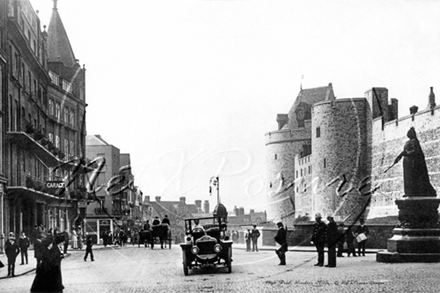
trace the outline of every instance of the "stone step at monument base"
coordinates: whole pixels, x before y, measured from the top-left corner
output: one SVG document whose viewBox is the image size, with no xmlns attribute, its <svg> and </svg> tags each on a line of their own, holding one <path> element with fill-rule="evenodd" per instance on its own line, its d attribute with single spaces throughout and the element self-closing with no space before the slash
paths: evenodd
<svg viewBox="0 0 440 293">
<path fill-rule="evenodd" d="M 376 259 L 377 262 L 392 263 L 418 262 L 440 262 L 440 253 L 402 253 L 385 251 L 377 252 Z"/>
</svg>

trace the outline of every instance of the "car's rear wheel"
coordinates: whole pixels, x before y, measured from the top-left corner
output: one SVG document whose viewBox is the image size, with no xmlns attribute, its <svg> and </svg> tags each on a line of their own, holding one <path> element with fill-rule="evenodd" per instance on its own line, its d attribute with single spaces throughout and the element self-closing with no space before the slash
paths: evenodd
<svg viewBox="0 0 440 293">
<path fill-rule="evenodd" d="M 188 268 L 187 264 L 186 251 L 183 251 L 183 267 L 184 275 L 187 276 L 188 274 Z"/>
<path fill-rule="evenodd" d="M 226 261 L 227 267 L 227 272 L 230 273 L 232 272 L 232 247 L 229 247 L 228 249 L 228 253 Z"/>
</svg>

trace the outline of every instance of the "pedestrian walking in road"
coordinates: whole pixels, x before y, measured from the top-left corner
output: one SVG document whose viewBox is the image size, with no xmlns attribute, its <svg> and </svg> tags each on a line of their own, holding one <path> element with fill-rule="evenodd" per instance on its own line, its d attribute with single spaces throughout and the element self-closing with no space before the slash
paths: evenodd
<svg viewBox="0 0 440 293">
<path fill-rule="evenodd" d="M 19 246 L 21 254 L 21 265 L 22 265 L 26 264 L 24 262 L 25 260 L 27 265 L 28 263 L 28 247 L 30 246 L 30 242 L 29 238 L 25 235 L 25 231 L 24 233 L 23 231 L 19 239 Z"/>
<path fill-rule="evenodd" d="M 62 241 L 59 237 L 60 242 L 56 241 L 56 238 L 50 235 L 44 236 L 43 234 L 41 241 L 41 247 L 42 257 L 41 264 L 37 268 L 36 275 L 31 288 L 31 293 L 52 292 L 63 292 L 64 287 L 62 283 L 61 262 L 62 258 L 62 254 L 58 246 L 58 244 Z"/>
<path fill-rule="evenodd" d="M 280 265 L 286 265 L 286 257 L 285 255 L 288 250 L 287 237 L 287 231 L 285 230 L 282 222 L 278 222 L 277 224 L 278 230 L 277 234 L 274 238 L 276 243 L 280 244 L 280 248 L 275 251 L 278 256 L 280 260 L 279 266 Z"/>
<path fill-rule="evenodd" d="M 360 257 L 362 252 L 362 256 L 365 256 L 365 248 L 367 239 L 369 232 L 369 228 L 365 225 L 365 221 L 362 217 L 360 220 L 360 224 L 357 228 L 355 232 L 356 239 L 358 243 L 358 254 Z"/>
<path fill-rule="evenodd" d="M 337 257 L 344 257 L 343 254 L 344 244 L 346 240 L 345 232 L 344 227 L 345 227 L 344 223 L 340 223 L 338 227 L 339 238 L 338 243 Z"/>
<path fill-rule="evenodd" d="M 67 254 L 68 247 L 69 243 L 69 234 L 67 230 L 64 230 L 63 234 L 64 236 L 63 249 L 63 253 L 66 254 Z"/>
<path fill-rule="evenodd" d="M 87 261 L 87 258 L 89 254 L 92 262 L 94 261 L 94 257 L 92 249 L 93 243 L 91 235 L 88 235 L 86 239 L 86 250 L 84 258 L 84 261 Z"/>
<path fill-rule="evenodd" d="M 260 237 L 260 233 L 258 229 L 257 230 L 256 225 L 253 225 L 253 230 L 251 231 L 252 247 L 252 251 L 257 251 L 258 253 L 258 246 L 257 241 L 258 243 L 258 238 Z"/>
<path fill-rule="evenodd" d="M 19 245 L 16 243 L 14 233 L 10 232 L 9 237 L 5 245 L 5 253 L 7 257 L 8 263 L 8 275 L 6 276 L 10 276 L 15 277 L 15 266 L 16 258 L 20 252 Z"/>
<path fill-rule="evenodd" d="M 347 255 L 349 258 L 351 253 L 355 257 L 357 257 L 354 246 L 355 236 L 352 230 L 352 228 L 353 227 L 349 226 L 346 231 L 345 236 L 346 234 L 347 250 Z"/>
<path fill-rule="evenodd" d="M 328 261 L 326 267 L 336 267 L 336 246 L 339 240 L 339 233 L 337 224 L 334 220 L 334 217 L 330 214 L 327 218 L 328 222 L 327 227 L 327 234 L 328 256 Z"/>
<path fill-rule="evenodd" d="M 247 231 L 245 235 L 246 248 L 246 252 L 250 252 L 251 250 L 251 233 L 250 229 L 247 229 Z"/>
<path fill-rule="evenodd" d="M 311 239 L 315 246 L 317 250 L 318 256 L 318 262 L 314 265 L 322 267 L 324 264 L 324 248 L 327 236 L 326 237 L 327 229 L 327 225 L 323 222 L 322 221 L 322 217 L 320 213 L 315 214 L 315 221 L 316 221 Z"/>
</svg>

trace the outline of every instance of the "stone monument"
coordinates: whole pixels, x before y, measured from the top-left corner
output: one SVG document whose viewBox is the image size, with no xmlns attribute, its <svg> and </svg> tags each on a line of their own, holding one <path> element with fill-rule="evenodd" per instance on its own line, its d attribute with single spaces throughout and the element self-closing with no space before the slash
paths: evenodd
<svg viewBox="0 0 440 293">
<path fill-rule="evenodd" d="M 440 227 L 438 221 L 438 210 L 440 198 L 437 198 L 435 190 L 430 183 L 429 177 L 424 155 L 416 135 L 415 129 L 412 126 L 407 133 L 408 140 L 405 144 L 403 151 L 397 157 L 394 162 L 385 172 L 400 161 L 403 157 L 404 198 L 395 201 L 398 207 L 399 211 L 398 217 L 399 221 L 398 225 L 393 230 L 393 236 L 387 241 L 387 251 L 378 252 L 376 259 L 379 262 L 440 262 Z"/>
</svg>

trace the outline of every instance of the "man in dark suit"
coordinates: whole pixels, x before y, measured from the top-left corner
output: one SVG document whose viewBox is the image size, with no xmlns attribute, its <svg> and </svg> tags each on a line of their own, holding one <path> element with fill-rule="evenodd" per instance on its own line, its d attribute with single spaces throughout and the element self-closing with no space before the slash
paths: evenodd
<svg viewBox="0 0 440 293">
<path fill-rule="evenodd" d="M 277 243 L 281 245 L 281 247 L 275 251 L 278 256 L 280 260 L 279 266 L 280 265 L 286 265 L 286 258 L 285 253 L 286 253 L 288 249 L 287 240 L 287 233 L 283 226 L 282 222 L 277 222 L 278 230 L 277 234 L 274 238 Z"/>
<path fill-rule="evenodd" d="M 258 229 L 256 227 L 258 226 L 254 225 L 253 224 L 253 228 L 251 232 L 252 246 L 252 251 L 259 251 L 258 248 L 258 238 L 260 237 L 260 233 Z"/>
<path fill-rule="evenodd" d="M 327 236 L 326 237 L 327 229 L 327 225 L 323 222 L 322 221 L 322 217 L 320 213 L 315 214 L 315 221 L 316 221 L 311 239 L 317 250 L 318 256 L 318 262 L 314 265 L 317 266 L 323 266 L 324 264 L 324 248 Z"/>
<path fill-rule="evenodd" d="M 336 246 L 339 239 L 339 233 L 337 224 L 334 220 L 334 216 L 330 215 L 326 218 L 329 222 L 327 226 L 327 233 L 328 255 L 328 263 L 325 267 L 336 267 Z"/>
<path fill-rule="evenodd" d="M 7 257 L 8 261 L 8 276 L 16 277 L 15 276 L 15 264 L 17 255 L 20 253 L 19 245 L 16 243 L 14 234 L 12 232 L 9 234 L 9 238 L 5 245 L 5 253 Z"/>
</svg>

